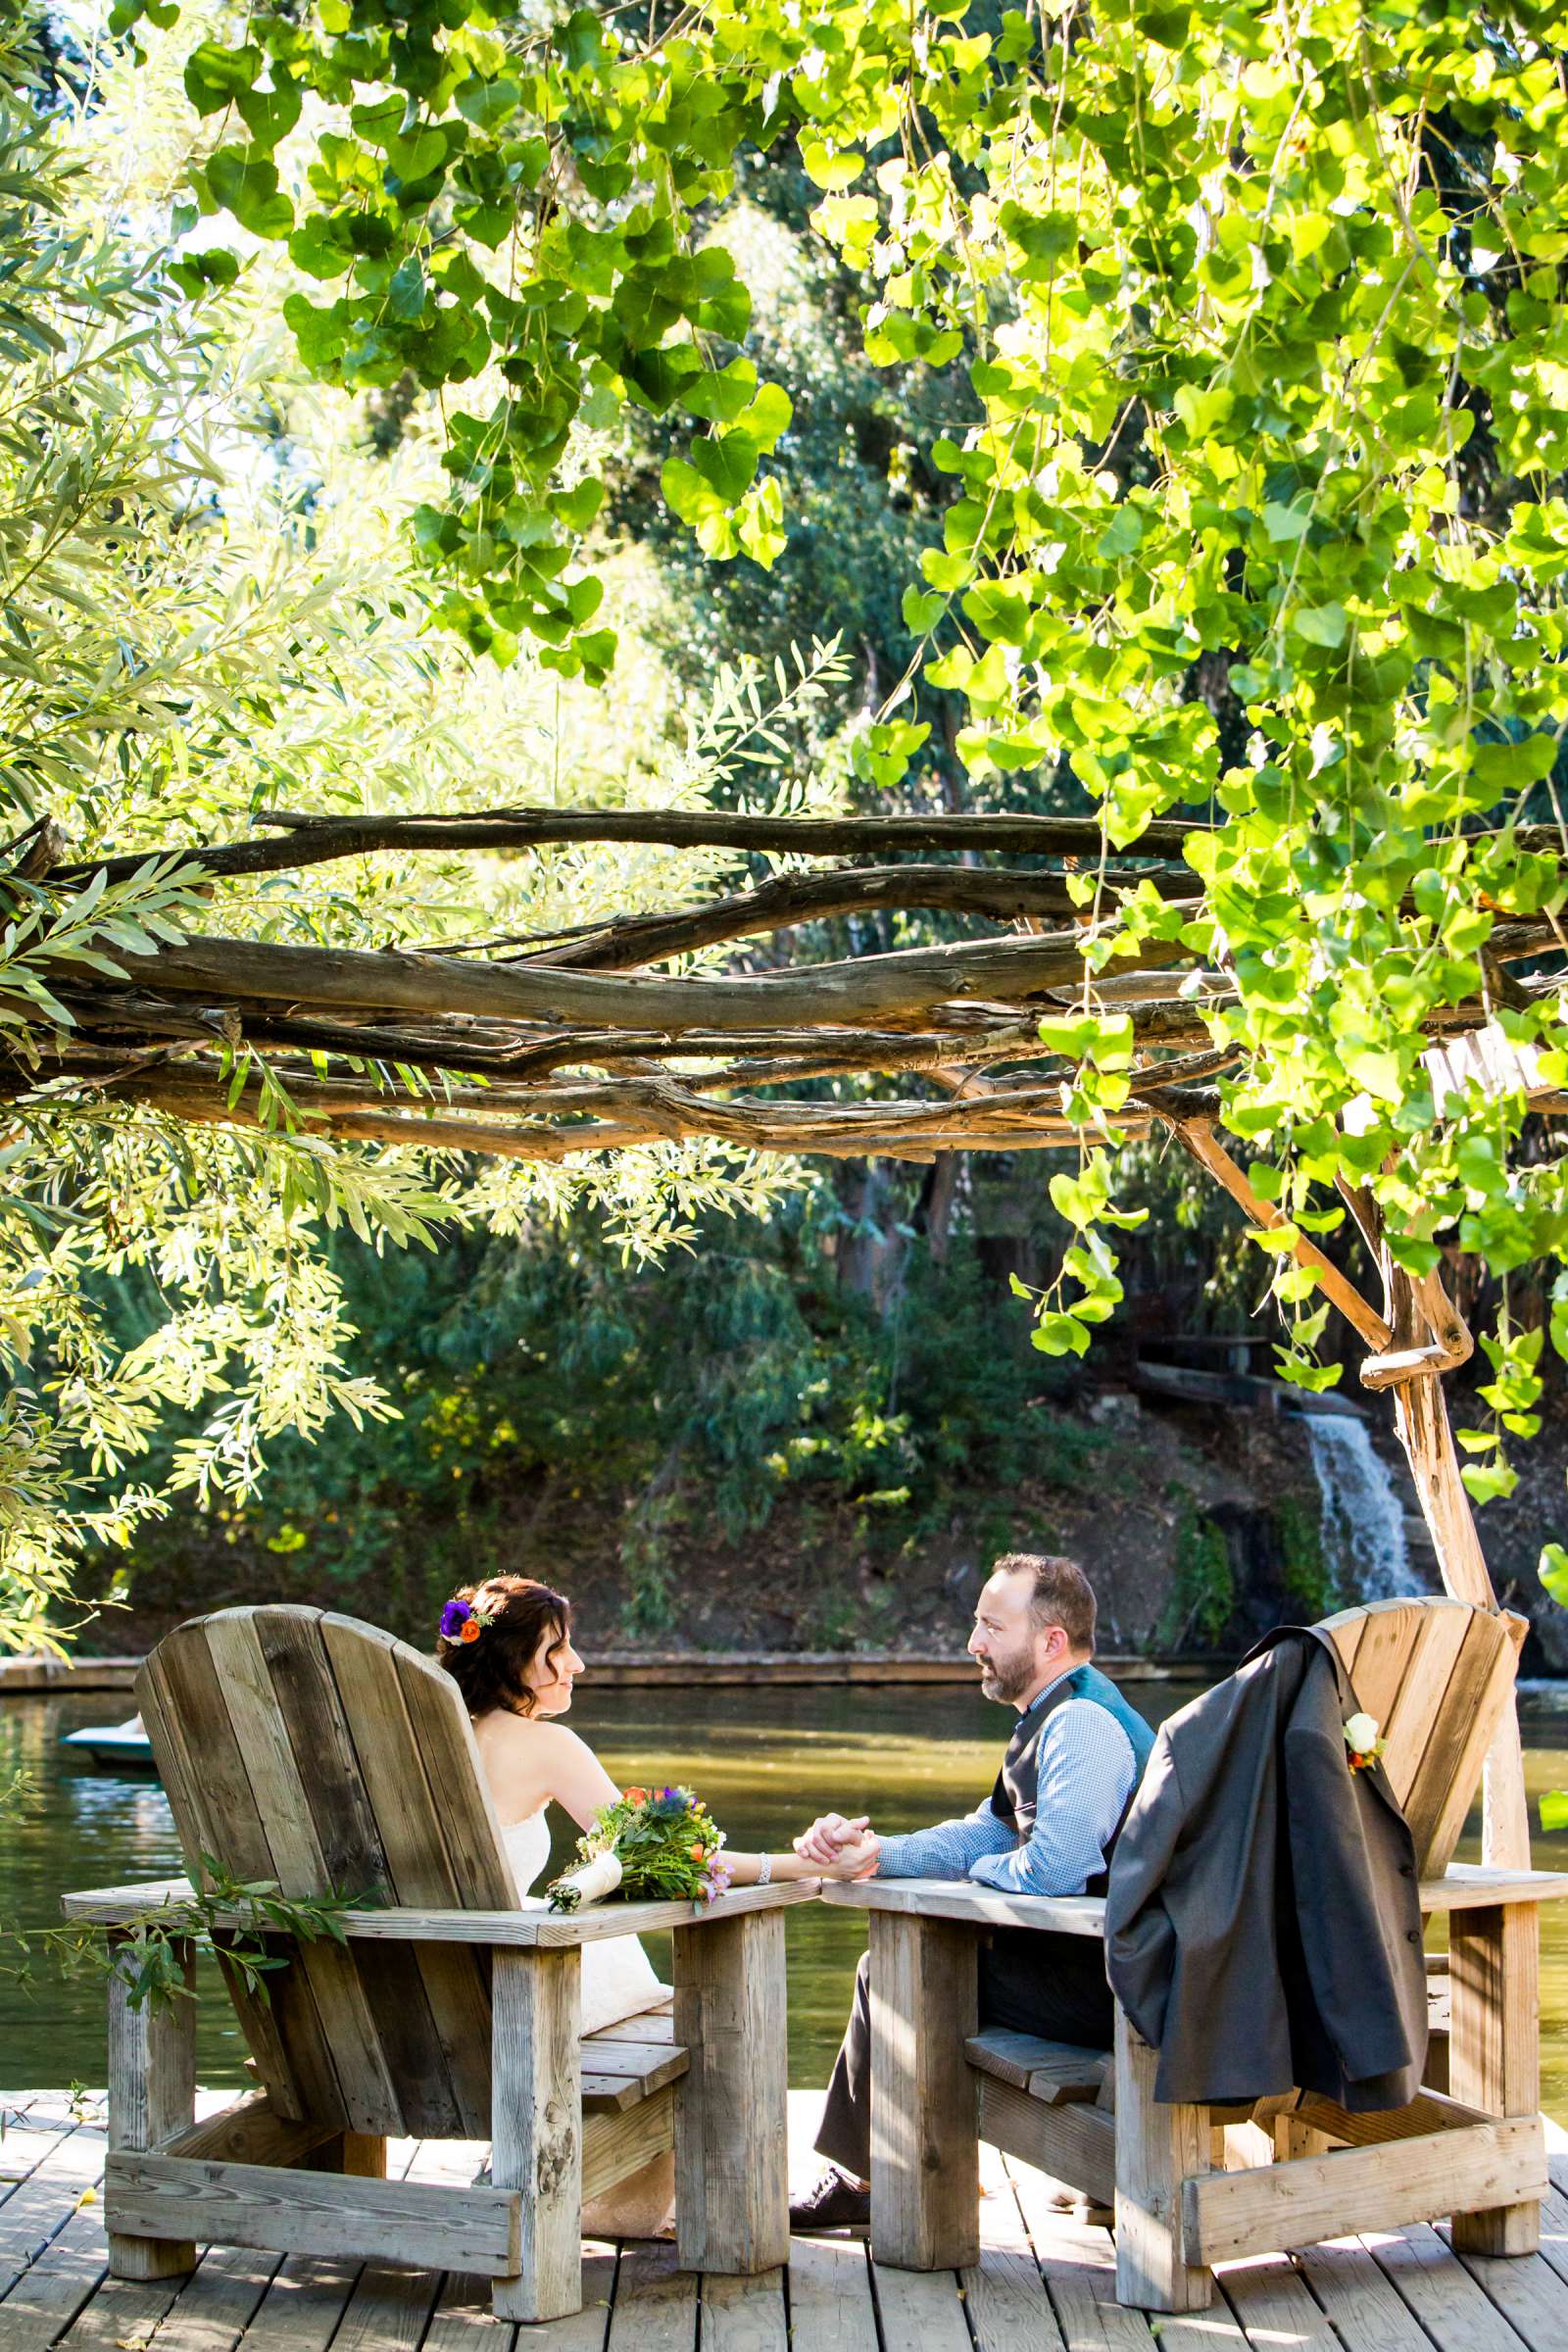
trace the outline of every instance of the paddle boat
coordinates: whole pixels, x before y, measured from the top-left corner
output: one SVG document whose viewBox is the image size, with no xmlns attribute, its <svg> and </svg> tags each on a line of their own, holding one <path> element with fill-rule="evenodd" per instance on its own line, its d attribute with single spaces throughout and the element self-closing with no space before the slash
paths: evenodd
<svg viewBox="0 0 1568 2352">
<path fill-rule="evenodd" d="M 122 1768 L 155 1770 L 151 1744 L 138 1714 L 122 1724 L 90 1726 L 64 1736 L 61 1743 L 83 1754 L 94 1762 Z"/>
</svg>

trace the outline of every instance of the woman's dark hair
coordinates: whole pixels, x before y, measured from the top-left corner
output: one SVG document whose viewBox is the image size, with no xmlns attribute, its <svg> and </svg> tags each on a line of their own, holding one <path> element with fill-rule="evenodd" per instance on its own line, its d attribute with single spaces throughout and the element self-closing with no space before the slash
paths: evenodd
<svg viewBox="0 0 1568 2352">
<path fill-rule="evenodd" d="M 500 1708 L 525 1717 L 534 1712 L 534 1699 L 525 1676 L 543 1642 L 548 1640 L 547 1662 L 570 1640 L 571 1606 L 564 1596 L 534 1579 L 507 1574 L 459 1588 L 451 1598 L 472 1605 L 487 1618 L 477 1638 L 469 1642 L 437 1637 L 436 1659 L 456 1681 L 470 1718 Z"/>
</svg>

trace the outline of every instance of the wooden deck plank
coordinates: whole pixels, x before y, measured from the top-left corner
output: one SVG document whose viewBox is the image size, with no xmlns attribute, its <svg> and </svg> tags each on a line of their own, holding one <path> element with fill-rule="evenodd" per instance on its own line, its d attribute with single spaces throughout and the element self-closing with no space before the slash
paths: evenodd
<svg viewBox="0 0 1568 2352">
<path fill-rule="evenodd" d="M 1543 2201 L 1541 2228 L 1541 2255 L 1562 2278 L 1568 2279 L 1568 2194 L 1554 2186 Z"/>
<path fill-rule="evenodd" d="M 970 2337 L 959 2293 L 957 2274 L 948 2271 L 923 2273 L 880 2267 L 873 2260 L 871 2268 L 883 2352 L 970 2352 Z"/>
<path fill-rule="evenodd" d="M 183 2282 L 177 2277 L 152 2280 L 120 2280 L 106 2278 L 83 2306 L 60 2341 L 73 2352 L 109 2352 L 110 2347 L 124 2343 L 148 2344 L 173 2303 Z M 39 2340 L 52 2341 L 57 2331 L 52 2328 Z"/>
<path fill-rule="evenodd" d="M 514 2331 L 514 2352 L 604 2352 L 617 2277 L 618 2249 L 600 2240 L 584 2241 L 581 2311 L 552 2322 L 519 2325 Z M 498 2334 L 490 2338 L 473 2338 L 473 2352 L 507 2352 L 507 2339 Z M 488 2307 L 490 2281 L 475 2281 L 482 2289 Z M 437 2344 L 434 2352 L 451 2352 L 451 2347 Z M 424 2352 L 432 2352 L 428 2338 Z"/>
<path fill-rule="evenodd" d="M 16 2093 L 0 2103 L 0 2205 L 4 2204 L 15 2187 L 30 2177 L 40 2161 L 77 2126 L 68 2111 L 58 2111 L 47 2121 L 33 2115 L 34 2099 L 23 2093 L 23 2103 L 18 2103 Z"/>
<path fill-rule="evenodd" d="M 1359 2239 L 1334 2241 L 1305 2251 L 1298 2259 L 1300 2272 L 1348 2352 L 1432 2352 L 1431 2340 L 1390 2278 Z"/>
<path fill-rule="evenodd" d="M 491 2281 L 475 2275 L 451 2272 L 446 2273 L 420 2352 L 513 2352 L 518 2330 L 513 2323 L 495 2320 L 491 2307 Z"/>
<path fill-rule="evenodd" d="M 360 2274 L 360 2265 L 352 2260 L 290 2256 L 278 2267 L 244 2339 L 244 2352 L 327 2352 Z"/>
<path fill-rule="evenodd" d="M 979 2262 L 958 2274 L 977 2352 L 1064 2352 L 1061 2333 L 1046 2292 L 1014 2188 L 998 2150 L 983 2142 L 980 2154 L 981 2189 L 980 2218 L 981 2248 Z"/>
<path fill-rule="evenodd" d="M 74 2122 L 63 2094 L 4 2100 L 15 2122 L 4 2147 L 26 2177 L 0 2187 L 0 2352 L 1555 2352 L 1568 2343 L 1568 2148 L 1550 2147 L 1557 2183 L 1544 2204 L 1542 2254 L 1524 2258 L 1455 2257 L 1445 2230 L 1425 2226 L 1221 2266 L 1218 2296 L 1210 2312 L 1155 2319 L 1116 2306 L 1111 2237 L 1055 2206 L 1045 2175 L 983 2149 L 980 2260 L 959 2275 L 872 2269 L 863 2243 L 850 2238 L 795 2239 L 789 2276 L 697 2279 L 666 2245 L 584 2245 L 584 2310 L 564 2321 L 517 2328 L 491 2321 L 487 2281 L 392 2265 L 273 2258 L 237 2249 L 209 2252 L 189 2281 L 106 2280 L 101 2204 L 80 2199 L 101 2178 L 104 2134 L 96 2122 Z M 459 2185 L 480 2172 L 486 2151 L 477 2142 L 390 2143 L 388 2175 Z"/>
<path fill-rule="evenodd" d="M 1108 2231 L 1080 2222 L 1050 2204 L 1054 2184 L 1032 2168 L 1008 2159 L 1006 2164 L 1066 2352 L 1152 2352 L 1155 2340 L 1146 2314 L 1119 2306 L 1115 2299 L 1115 2259 Z M 1158 2323 L 1161 2352 L 1173 2352 L 1177 2339 L 1166 2334 L 1176 2324 L 1168 2315 Z M 1225 2315 L 1205 2315 L 1205 2327 L 1225 2328 Z"/>
<path fill-rule="evenodd" d="M 1420 2225 L 1405 2230 L 1366 2237 L 1365 2242 L 1439 2352 L 1520 2352 L 1520 2336 L 1453 2255 L 1446 2239 L 1430 2225 Z M 1538 2352 L 1550 2352 L 1550 2346 L 1543 2345 Z"/>
<path fill-rule="evenodd" d="M 99 2210 L 78 2210 L 21 2273 L 0 2304 L 0 2352 L 38 2352 L 64 2333 L 94 2292 L 105 2274 L 108 2250 Z"/>
<path fill-rule="evenodd" d="M 1194 2338 L 1228 2308 L 1252 2352 L 1277 2352 L 1282 2343 L 1295 2352 L 1340 2352 L 1340 2339 L 1304 2280 L 1285 2255 L 1262 2255 L 1223 2266 L 1217 2274 L 1220 2293 L 1212 2310 L 1193 2328 Z M 1160 2330 L 1161 2352 L 1168 2352 L 1166 2325 Z"/>
<path fill-rule="evenodd" d="M 701 2287 L 701 2352 L 787 2352 L 789 2337 L 782 2268 L 752 2277 L 708 2275 Z"/>
<path fill-rule="evenodd" d="M 1513 2257 L 1461 2253 L 1456 2258 L 1528 2344 L 1546 2346 L 1568 2345 L 1568 2284 L 1539 2253 Z"/>
<path fill-rule="evenodd" d="M 862 2241 L 848 2237 L 826 2236 L 818 2238 L 798 2237 L 793 2240 L 789 2278 L 791 2330 L 797 2352 L 879 2352 L 868 2258 Z"/>
<path fill-rule="evenodd" d="M 438 2273 L 378 2261 L 366 2266 L 351 2293 L 333 2343 L 333 2352 L 416 2352 L 431 2317 L 441 2279 Z"/>
<path fill-rule="evenodd" d="M 274 2265 L 270 2258 L 235 2249 L 210 2253 L 188 2279 L 128 2280 L 105 2278 L 60 2342 L 65 2352 L 123 2352 L 126 2345 L 147 2352 L 156 2344 L 157 2352 L 231 2352 L 240 2343 L 267 2288 Z"/>
<path fill-rule="evenodd" d="M 76 2210 L 84 2193 L 100 2188 L 107 2143 L 103 2128 L 81 2125 L 51 2142 L 23 2182 L 13 2187 L 0 2206 L 0 2295 L 5 2293 L 18 2269 L 34 2259 Z"/>
<path fill-rule="evenodd" d="M 350 2258 L 290 2256 L 278 2264 L 272 2256 L 255 2255 L 251 2259 L 273 2266 L 264 2293 L 243 2338 L 244 2352 L 326 2352 L 337 2334 L 362 2272 L 362 2264 Z M 419 2157 L 441 2158 L 445 2147 L 436 2144 L 427 2150 L 410 2139 L 395 2139 L 387 2143 L 387 2179 L 405 2179 Z M 168 2352 L 184 2352 L 184 2345 L 171 2343 Z M 161 2342 L 155 2352 L 167 2351 Z"/>
<path fill-rule="evenodd" d="M 619 2266 L 608 2338 L 608 2352 L 692 2352 L 698 2338 L 698 2274 L 678 2270 L 676 2250 L 671 2244 L 638 2245 L 623 2252 Z"/>
</svg>

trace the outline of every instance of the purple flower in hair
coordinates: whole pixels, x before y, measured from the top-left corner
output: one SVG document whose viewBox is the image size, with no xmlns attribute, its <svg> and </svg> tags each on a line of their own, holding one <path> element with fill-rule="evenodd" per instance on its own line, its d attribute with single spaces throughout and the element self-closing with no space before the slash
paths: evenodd
<svg viewBox="0 0 1568 2352">
<path fill-rule="evenodd" d="M 461 1638 L 463 1629 L 470 1613 L 468 1603 L 455 1599 L 447 1602 L 442 1609 L 439 1628 L 442 1639 L 455 1642 Z"/>
</svg>

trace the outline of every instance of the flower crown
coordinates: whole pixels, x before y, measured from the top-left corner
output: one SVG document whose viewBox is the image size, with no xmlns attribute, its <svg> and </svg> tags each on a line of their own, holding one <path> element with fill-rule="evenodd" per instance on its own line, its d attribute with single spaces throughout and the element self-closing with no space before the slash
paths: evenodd
<svg viewBox="0 0 1568 2352">
<path fill-rule="evenodd" d="M 440 1617 L 439 1630 L 441 1637 L 449 1642 L 468 1643 L 477 1640 L 482 1632 L 493 1620 L 495 1612 L 460 1599 L 453 1599 L 444 1604 Z"/>
</svg>

